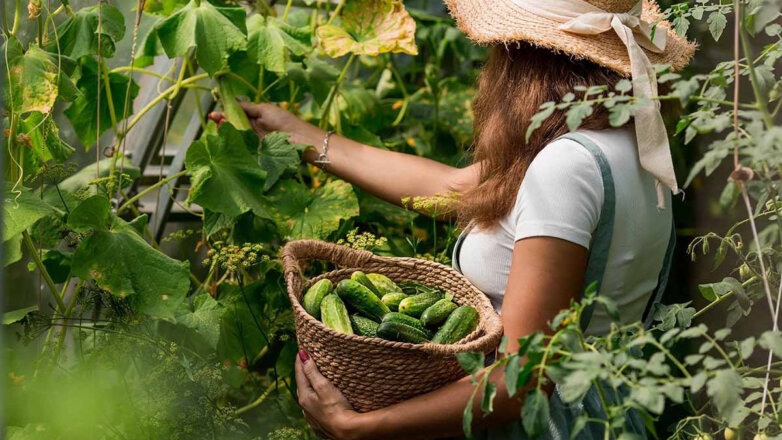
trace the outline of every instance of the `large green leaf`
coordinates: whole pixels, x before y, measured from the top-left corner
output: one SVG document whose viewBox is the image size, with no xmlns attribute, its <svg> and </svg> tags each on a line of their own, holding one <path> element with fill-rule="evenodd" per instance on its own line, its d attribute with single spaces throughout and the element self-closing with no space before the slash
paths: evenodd
<svg viewBox="0 0 782 440">
<path fill-rule="evenodd" d="M 26 308 L 15 310 L 3 313 L 2 322 L 3 325 L 7 325 L 12 324 L 21 320 L 25 317 L 30 313 L 38 310 L 38 306 L 34 305 Z"/>
<path fill-rule="evenodd" d="M 251 152 L 257 150 L 258 137 L 250 131 L 240 132 L 229 124 L 221 124 L 217 135 L 208 135 L 192 144 L 187 152 L 185 164 L 192 177 L 192 189 L 188 200 L 212 211 L 234 217 L 251 210 L 258 216 L 269 217 L 261 199 L 266 177 L 266 173 Z"/>
<path fill-rule="evenodd" d="M 202 336 L 212 349 L 216 349 L 220 335 L 220 320 L 226 309 L 207 293 L 197 295 L 193 299 L 193 311 L 177 317 L 177 321 L 184 326 L 194 329 L 198 334 Z"/>
<path fill-rule="evenodd" d="M 190 285 L 188 275 L 189 262 L 177 261 L 154 249 L 142 238 L 132 224 L 128 223 L 111 213 L 108 199 L 103 196 L 93 196 L 74 208 L 68 220 L 68 225 L 75 231 L 87 234 L 77 248 L 73 256 L 72 271 L 74 275 L 84 279 L 93 279 L 102 288 L 117 296 L 128 299 L 137 311 L 151 316 L 172 320 L 181 308 Z"/>
<path fill-rule="evenodd" d="M 42 218 L 54 212 L 54 208 L 41 200 L 37 197 L 28 189 L 18 184 L 15 189 L 11 183 L 6 182 L 4 190 L 3 211 L 3 241 L 6 241 L 20 234 Z"/>
<path fill-rule="evenodd" d="M 222 68 L 229 55 L 234 52 L 245 48 L 247 43 L 246 37 L 245 12 L 242 7 L 217 7 L 205 0 L 192 0 L 187 5 L 170 16 L 160 21 L 154 26 L 160 42 L 166 53 L 170 58 L 187 55 L 190 49 L 194 47 L 198 64 L 211 75 Z"/>
<path fill-rule="evenodd" d="M 23 256 L 21 248 L 22 237 L 21 233 L 7 240 L 3 241 L 2 246 L 3 263 L 3 267 L 6 267 L 20 260 Z"/>
<path fill-rule="evenodd" d="M 29 137 L 30 156 L 35 157 L 36 161 L 40 163 L 54 159 L 59 162 L 63 162 L 70 157 L 75 150 L 73 147 L 61 139 L 58 126 L 52 117 L 46 116 L 39 112 L 35 111 L 30 113 L 26 118 L 19 120 L 16 133 L 25 135 Z"/>
<path fill-rule="evenodd" d="M 289 135 L 281 132 L 273 132 L 266 135 L 261 142 L 259 158 L 260 166 L 267 174 L 264 191 L 268 191 L 279 179 L 286 170 L 295 170 L 301 162 L 300 156 L 300 152 L 309 147 L 299 144 L 290 144 L 288 141 Z"/>
<path fill-rule="evenodd" d="M 310 32 L 308 27 L 294 27 L 274 17 L 264 17 L 258 13 L 247 19 L 248 40 L 247 51 L 251 59 L 262 66 L 267 70 L 278 73 L 286 72 L 285 65 L 286 61 L 285 52 L 287 48 L 292 53 L 299 56 L 303 55 L 311 49 Z"/>
<path fill-rule="evenodd" d="M 73 126 L 80 141 L 88 149 L 96 142 L 98 137 L 111 128 L 112 121 L 104 82 L 101 77 L 100 97 L 98 94 L 98 64 L 93 58 L 85 58 L 82 63 L 82 74 L 76 85 L 82 93 L 64 112 Z M 131 101 L 128 106 L 128 113 L 125 114 L 125 99 L 130 77 L 119 73 L 109 73 L 109 83 L 114 111 L 118 122 L 133 113 L 132 101 L 138 93 L 139 88 L 135 81 L 130 85 L 130 97 Z M 101 102 L 98 108 L 97 102 Z"/>
<path fill-rule="evenodd" d="M 98 54 L 98 37 L 100 33 L 100 53 L 102 57 L 109 58 L 115 55 L 115 44 L 123 38 L 125 31 L 125 24 L 123 15 L 116 7 L 105 5 L 100 7 L 96 6 L 86 7 L 79 10 L 60 25 L 57 29 L 60 53 L 78 59 L 85 56 Z M 53 44 L 47 47 L 51 51 L 56 51 L 56 46 Z"/>
<path fill-rule="evenodd" d="M 406 53 L 412 55 L 417 55 L 418 51 L 415 42 L 415 33 L 416 25 L 414 19 L 409 15 L 401 1 L 395 0 L 367 0 L 347 2 L 342 15 L 342 27 L 331 25 L 320 26 L 316 31 L 321 45 L 328 56 L 335 58 L 350 53 L 358 55 L 375 55 L 388 52 Z"/>
<path fill-rule="evenodd" d="M 291 239 L 306 238 L 323 239 L 338 229 L 341 220 L 346 220 L 358 215 L 359 210 L 357 198 L 350 184 L 340 180 L 331 181 L 324 186 L 311 191 L 304 185 L 292 180 L 281 181 L 267 196 L 267 204 L 274 220 L 284 237 Z"/>
<path fill-rule="evenodd" d="M 47 114 L 51 111 L 57 98 L 59 91 L 60 76 L 58 67 L 49 54 L 34 44 L 31 44 L 26 52 L 15 37 L 11 37 L 4 46 L 9 70 L 8 86 L 5 93 L 6 99 L 6 107 L 20 113 L 35 111 Z"/>
</svg>

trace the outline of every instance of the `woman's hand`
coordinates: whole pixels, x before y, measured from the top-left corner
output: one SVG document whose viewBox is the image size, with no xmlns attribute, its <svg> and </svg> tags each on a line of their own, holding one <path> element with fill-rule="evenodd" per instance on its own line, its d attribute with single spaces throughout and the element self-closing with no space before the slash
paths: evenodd
<svg viewBox="0 0 782 440">
<path fill-rule="evenodd" d="M 240 104 L 257 134 L 262 137 L 267 133 L 271 132 L 278 131 L 290 134 L 290 142 L 307 145 L 318 145 L 324 138 L 325 132 L 317 127 L 307 122 L 302 120 L 290 112 L 275 105 L 266 103 L 256 104 L 240 102 Z M 217 112 L 211 112 L 209 118 L 220 124 L 225 121 L 223 113 Z"/>
<path fill-rule="evenodd" d="M 305 417 L 315 432 L 320 436 L 336 440 L 355 439 L 365 437 L 360 431 L 359 419 L 363 416 L 354 410 L 343 394 L 320 373 L 314 361 L 310 359 L 306 351 L 300 350 L 295 365 L 295 369 L 299 403 L 303 410 Z"/>
</svg>

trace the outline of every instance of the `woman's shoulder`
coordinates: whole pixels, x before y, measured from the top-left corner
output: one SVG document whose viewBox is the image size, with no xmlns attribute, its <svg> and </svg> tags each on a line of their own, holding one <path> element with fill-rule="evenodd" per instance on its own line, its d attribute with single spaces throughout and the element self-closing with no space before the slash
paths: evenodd
<svg viewBox="0 0 782 440">
<path fill-rule="evenodd" d="M 578 178 L 591 180 L 600 177 L 599 168 L 592 153 L 586 148 L 575 140 L 562 137 L 551 142 L 542 149 L 531 162 L 526 172 L 522 185 L 530 180 L 541 179 L 552 184 Z"/>
</svg>

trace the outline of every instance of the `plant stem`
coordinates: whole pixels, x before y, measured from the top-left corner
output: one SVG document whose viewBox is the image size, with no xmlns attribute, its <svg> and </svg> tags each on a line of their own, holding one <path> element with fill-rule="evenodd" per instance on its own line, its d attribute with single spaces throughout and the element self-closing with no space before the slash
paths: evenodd
<svg viewBox="0 0 782 440">
<path fill-rule="evenodd" d="M 250 410 L 256 407 L 262 403 L 276 388 L 276 383 L 272 382 L 266 389 L 255 401 L 236 410 L 236 414 L 241 414 Z"/>
<path fill-rule="evenodd" d="M 44 280 L 48 287 L 51 291 L 57 304 L 58 310 L 62 313 L 65 311 L 66 307 L 62 299 L 56 286 L 43 263 L 41 258 L 27 230 L 22 231 L 23 236 L 23 240 L 35 263 L 41 273 Z"/>
<path fill-rule="evenodd" d="M 343 68 L 326 101 L 321 115 L 320 125 L 323 130 L 328 126 L 329 120 L 330 109 L 333 102 L 338 92 L 339 88 L 344 80 L 346 76 L 348 70 L 351 64 L 355 57 L 355 54 L 351 54 L 348 60 Z"/>
<path fill-rule="evenodd" d="M 332 23 L 335 19 L 341 12 L 342 8 L 344 7 L 345 1 L 346 0 L 340 0 L 340 1 L 332 14 L 326 24 L 327 25 L 331 25 Z"/>
<path fill-rule="evenodd" d="M 726 300 L 734 296 L 735 292 L 731 290 L 724 295 L 720 296 L 716 299 L 705 306 L 700 310 L 695 313 L 692 318 L 695 319 L 703 315 L 709 310 L 714 307 Z M 746 287 L 756 281 L 758 277 L 754 276 L 742 283 L 742 287 Z"/>
<path fill-rule="evenodd" d="M 768 109 L 768 102 L 767 97 L 764 96 L 759 86 L 757 74 L 752 55 L 752 51 L 743 21 L 741 19 L 741 26 L 739 26 L 741 46 L 748 63 L 747 67 L 749 71 L 749 76 L 750 82 L 756 102 L 757 109 L 761 112 L 765 124 L 767 129 L 771 129 L 773 126 L 773 120 Z M 733 80 L 738 81 L 739 77 Z"/>
<path fill-rule="evenodd" d="M 10 33 L 11 35 L 16 36 L 17 30 L 18 32 L 18 27 L 20 18 L 21 2 L 21 0 L 16 0 L 13 24 Z"/>
<path fill-rule="evenodd" d="M 288 0 L 282 17 L 282 21 L 284 22 L 286 21 L 290 10 L 292 5 L 293 0 Z"/>
<path fill-rule="evenodd" d="M 110 70 L 109 73 L 132 72 L 136 72 L 145 74 L 159 78 L 173 83 L 173 82 L 177 81 L 175 79 L 158 73 L 147 69 L 131 66 L 121 66 Z"/>
<path fill-rule="evenodd" d="M 175 174 L 157 182 L 144 190 L 140 192 L 133 197 L 127 200 L 124 204 L 119 207 L 117 211 L 117 216 L 135 202 L 145 195 L 153 191 L 169 182 L 187 174 L 188 170 L 183 170 Z"/>
<path fill-rule="evenodd" d="M 165 99 L 171 99 L 175 96 L 168 96 L 172 91 L 176 89 L 176 85 L 173 85 L 165 90 L 137 113 L 133 120 L 128 125 L 126 129 L 122 134 L 123 136 L 129 132 L 138 121 L 156 105 Z M 186 79 L 182 82 L 181 86 L 187 85 L 202 79 L 206 79 L 210 76 L 206 73 L 193 76 Z"/>
</svg>

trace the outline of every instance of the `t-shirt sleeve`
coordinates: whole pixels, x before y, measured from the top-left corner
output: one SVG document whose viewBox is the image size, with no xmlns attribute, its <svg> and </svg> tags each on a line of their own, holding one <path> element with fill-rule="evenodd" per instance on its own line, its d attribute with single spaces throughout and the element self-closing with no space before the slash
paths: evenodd
<svg viewBox="0 0 782 440">
<path fill-rule="evenodd" d="M 540 236 L 560 238 L 577 244 L 589 249 L 592 235 L 598 224 L 603 201 L 603 185 L 599 168 L 592 154 L 584 147 L 569 139 L 560 139 L 546 146 L 535 158 L 529 166 L 519 190 L 513 212 L 516 221 L 515 232 L 515 240 Z"/>
</svg>

